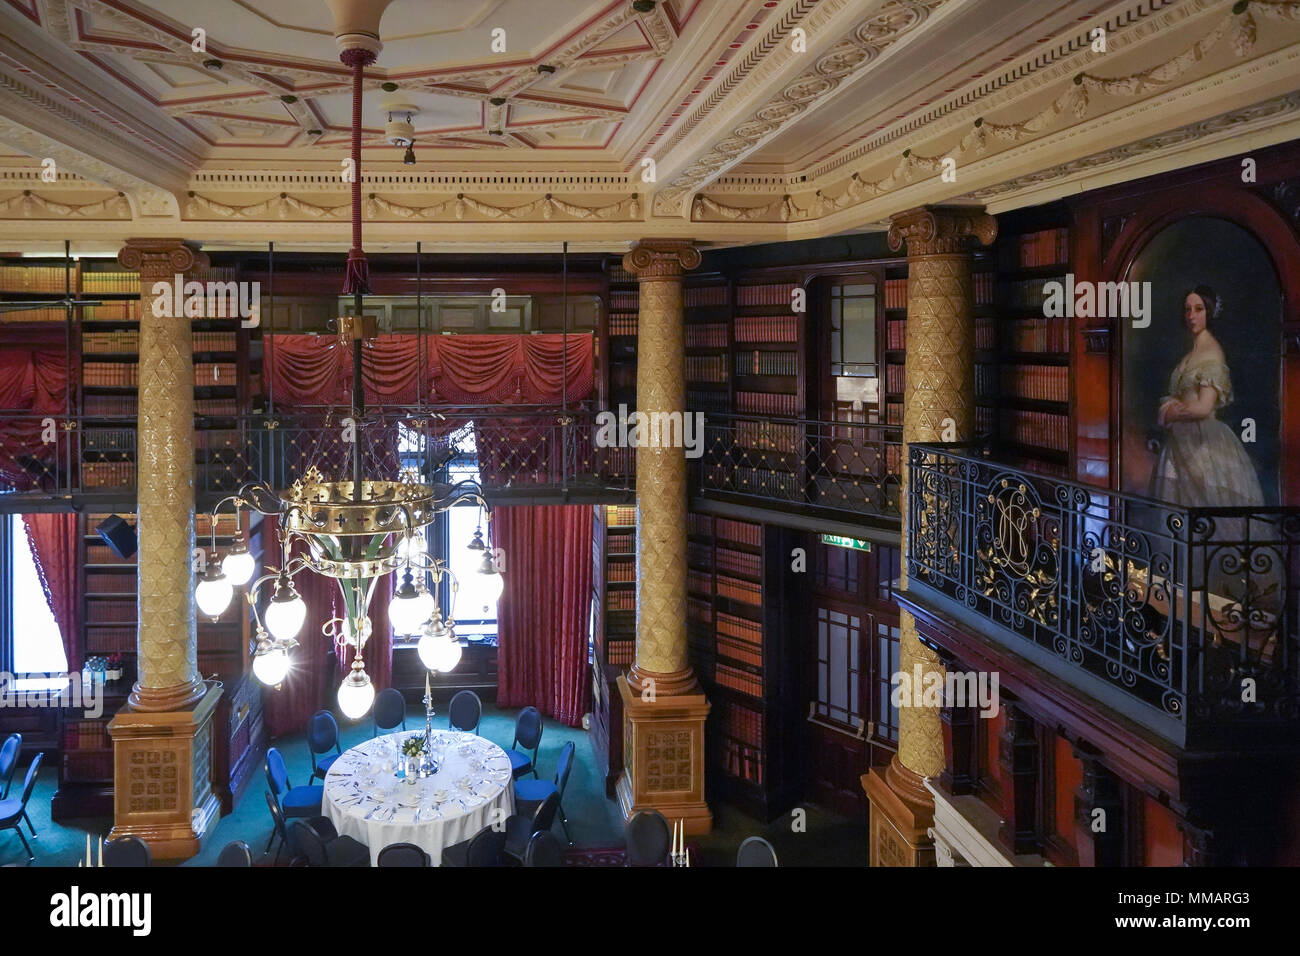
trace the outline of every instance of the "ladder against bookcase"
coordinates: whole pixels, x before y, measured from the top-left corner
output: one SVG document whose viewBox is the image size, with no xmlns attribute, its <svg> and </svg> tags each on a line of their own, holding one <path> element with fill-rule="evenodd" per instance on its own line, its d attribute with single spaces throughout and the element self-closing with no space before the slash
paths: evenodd
<svg viewBox="0 0 1300 956">
<path fill-rule="evenodd" d="M 593 706 L 590 736 L 598 774 L 603 778 L 607 797 L 614 797 L 617 779 L 623 768 L 623 710 L 616 682 L 633 662 L 635 651 L 635 506 L 630 504 L 603 504 L 594 506 L 593 535 L 593 569 L 591 661 L 593 688 Z"/>
</svg>

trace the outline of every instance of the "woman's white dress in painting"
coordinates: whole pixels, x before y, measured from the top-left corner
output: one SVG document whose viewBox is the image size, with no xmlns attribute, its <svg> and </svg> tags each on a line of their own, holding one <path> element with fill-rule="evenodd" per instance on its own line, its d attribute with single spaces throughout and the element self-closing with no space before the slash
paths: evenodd
<svg viewBox="0 0 1300 956">
<path fill-rule="evenodd" d="M 1215 412 L 1232 401 L 1229 371 L 1220 352 L 1214 351 L 1191 352 L 1182 359 L 1171 375 L 1168 397 L 1188 403 L 1195 398 L 1200 387 L 1209 386 L 1216 390 L 1215 410 L 1204 419 L 1172 422 L 1166 426 L 1164 443 L 1151 480 L 1151 496 L 1163 501 L 1188 507 L 1263 506 L 1264 497 L 1257 473 L 1237 433 L 1216 417 Z"/>
</svg>

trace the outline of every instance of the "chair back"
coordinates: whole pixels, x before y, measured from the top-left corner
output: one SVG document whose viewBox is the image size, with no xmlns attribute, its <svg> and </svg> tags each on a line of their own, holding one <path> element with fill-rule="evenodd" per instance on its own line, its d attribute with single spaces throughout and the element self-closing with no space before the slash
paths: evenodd
<svg viewBox="0 0 1300 956">
<path fill-rule="evenodd" d="M 567 781 L 571 772 L 575 753 L 575 742 L 569 741 L 563 746 L 557 764 L 557 770 L 555 778 L 555 783 L 558 793 L 562 796 L 567 785 Z"/>
<path fill-rule="evenodd" d="M 376 734 L 393 730 L 399 727 L 404 728 L 404 722 L 406 711 L 406 702 L 401 692 L 395 688 L 390 687 L 380 692 L 375 698 L 373 706 L 373 720 Z"/>
<path fill-rule="evenodd" d="M 277 747 L 269 747 L 266 754 L 265 765 L 268 783 L 272 792 L 277 799 L 290 788 L 287 771 L 283 758 Z"/>
<path fill-rule="evenodd" d="M 233 841 L 225 846 L 219 855 L 216 863 L 216 867 L 239 867 L 248 868 L 252 867 L 252 854 L 248 844 L 242 841 Z"/>
<path fill-rule="evenodd" d="M 339 731 L 337 722 L 332 714 L 327 710 L 320 710 L 310 718 L 307 733 L 307 740 L 310 750 L 313 755 L 327 752 L 331 748 L 339 749 Z"/>
<path fill-rule="evenodd" d="M 625 827 L 627 854 L 627 865 L 640 867 L 663 865 L 667 860 L 670 847 L 671 836 L 669 824 L 662 814 L 654 809 L 637 811 L 629 818 Z"/>
<path fill-rule="evenodd" d="M 773 846 L 764 838 L 757 836 L 752 836 L 745 839 L 740 846 L 737 854 L 736 867 L 778 867 L 777 859 Z"/>
<path fill-rule="evenodd" d="M 540 713 L 536 707 L 528 706 L 521 711 L 516 720 L 514 742 L 511 749 L 522 747 L 523 749 L 536 751 L 539 746 L 542 733 L 542 719 Z"/>
<path fill-rule="evenodd" d="M 325 845 L 320 835 L 305 820 L 297 819 L 290 822 L 287 832 L 291 859 L 303 858 L 308 866 L 327 866 L 327 855 Z"/>
<path fill-rule="evenodd" d="M 428 855 L 417 845 L 410 843 L 396 843 L 384 847 L 380 852 L 377 859 L 377 867 L 429 867 L 430 863 Z"/>
<path fill-rule="evenodd" d="M 25 778 L 21 796 L 21 806 L 25 809 L 35 785 L 44 754 L 42 752 L 37 754 L 30 764 Z"/>
<path fill-rule="evenodd" d="M 558 838 L 551 831 L 542 831 L 534 834 L 530 839 L 525 851 L 523 863 L 524 867 L 556 867 L 564 865 L 564 851 Z"/>
<path fill-rule="evenodd" d="M 502 865 L 501 860 L 506 841 L 506 832 L 489 826 L 479 831 L 472 839 L 468 849 L 467 865 L 471 867 L 494 867 Z"/>
<path fill-rule="evenodd" d="M 531 828 L 531 833 L 535 833 L 549 831 L 553 825 L 555 817 L 560 805 L 560 795 L 557 790 L 552 790 L 541 802 L 534 812 Z"/>
<path fill-rule="evenodd" d="M 149 867 L 151 863 L 151 855 L 147 843 L 137 836 L 128 835 L 105 841 L 103 847 L 103 866 L 108 867 L 126 868 L 131 867 Z"/>
<path fill-rule="evenodd" d="M 21 733 L 12 733 L 0 748 L 0 785 L 6 793 L 20 757 L 22 741 Z"/>
<path fill-rule="evenodd" d="M 481 701 L 477 694 L 470 690 L 462 690 L 453 696 L 449 705 L 449 726 L 454 729 L 473 733 L 477 733 L 481 720 L 482 706 Z"/>
<path fill-rule="evenodd" d="M 267 804 L 273 819 L 274 828 L 282 840 L 287 840 L 287 836 L 285 826 L 285 819 L 278 801 L 274 795 L 269 791 L 264 791 Z"/>
</svg>

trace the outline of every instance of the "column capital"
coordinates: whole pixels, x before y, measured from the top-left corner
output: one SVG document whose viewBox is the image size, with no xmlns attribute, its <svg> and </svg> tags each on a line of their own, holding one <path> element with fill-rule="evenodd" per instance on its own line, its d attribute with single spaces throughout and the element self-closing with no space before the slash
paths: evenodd
<svg viewBox="0 0 1300 956">
<path fill-rule="evenodd" d="M 972 249 L 974 239 L 983 245 L 991 244 L 997 236 L 997 223 L 995 218 L 984 211 L 984 207 L 971 205 L 919 206 L 893 216 L 887 236 L 890 249 L 898 252 L 906 242 L 908 256 L 917 256 L 961 253 Z"/>
<path fill-rule="evenodd" d="M 183 240 L 171 238 L 141 238 L 128 240 L 117 256 L 118 262 L 127 270 L 139 272 L 143 278 L 169 278 L 177 273 L 186 273 L 197 268 L 207 268 L 209 261 L 207 256 Z"/>
<path fill-rule="evenodd" d="M 636 246 L 623 257 L 623 269 L 637 276 L 639 281 L 679 278 L 687 271 L 698 268 L 702 256 L 691 240 L 663 239 L 646 239 L 638 242 Z"/>
</svg>

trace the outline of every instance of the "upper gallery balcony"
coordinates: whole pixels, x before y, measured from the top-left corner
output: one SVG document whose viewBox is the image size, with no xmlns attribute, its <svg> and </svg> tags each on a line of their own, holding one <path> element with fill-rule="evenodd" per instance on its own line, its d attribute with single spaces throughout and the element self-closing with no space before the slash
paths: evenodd
<svg viewBox="0 0 1300 956">
<path fill-rule="evenodd" d="M 1258 745 L 1295 736 L 1300 675 L 1300 508 L 1187 508 L 1040 475 L 1003 464 L 971 445 L 914 444 L 909 447 L 907 590 L 910 598 L 1038 666 L 1086 695 L 1182 748 L 1203 749 L 1247 740 Z"/>
</svg>

